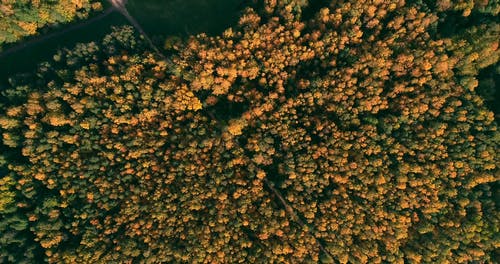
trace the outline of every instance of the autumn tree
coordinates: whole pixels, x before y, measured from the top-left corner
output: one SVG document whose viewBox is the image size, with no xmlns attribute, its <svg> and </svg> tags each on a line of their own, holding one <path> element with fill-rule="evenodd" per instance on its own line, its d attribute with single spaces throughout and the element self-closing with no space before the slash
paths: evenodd
<svg viewBox="0 0 500 264">
<path fill-rule="evenodd" d="M 74 263 L 126 261 L 151 263 L 168 262 L 210 263 L 264 262 L 305 263 L 434 263 L 493 262 L 498 245 L 499 214 L 494 199 L 498 178 L 500 132 L 493 116 L 475 90 L 477 72 L 498 62 L 497 24 L 489 20 L 453 37 L 438 35 L 440 10 L 419 1 L 329 1 L 313 6 L 304 1 L 265 0 L 245 9 L 237 25 L 218 36 L 196 35 L 178 46 L 168 62 L 153 53 L 127 28 L 118 29 L 102 40 L 58 52 L 52 62 L 42 64 L 33 78 L 11 79 L 11 87 L 2 93 L 1 130 L 6 157 L 7 176 L 2 177 L 2 204 L 10 206 L 19 200 L 19 230 L 29 230 L 34 237 L 24 236 L 52 262 Z M 14 217 L 1 213 L 6 220 Z"/>
<path fill-rule="evenodd" d="M 16 1 L 8 0 L 2 0 L 0 3 L 0 50 L 3 45 L 10 43 L 16 42 L 24 37 L 33 35 L 38 33 L 40 29 L 49 26 L 62 23 L 67 23 L 76 19 L 81 19 L 86 18 L 91 11 L 101 10 L 102 6 L 100 1 L 90 0 L 72 0 L 50 1 L 34 1 L 20 0 Z"/>
</svg>

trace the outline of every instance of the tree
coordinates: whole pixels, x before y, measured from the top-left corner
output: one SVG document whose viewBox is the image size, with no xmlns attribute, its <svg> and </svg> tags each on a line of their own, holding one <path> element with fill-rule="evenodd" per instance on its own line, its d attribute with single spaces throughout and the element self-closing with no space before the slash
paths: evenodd
<svg viewBox="0 0 500 264">
<path fill-rule="evenodd" d="M 2 94 L 4 103 L 0 125 L 5 147 L 22 155 L 25 163 L 9 158 L 7 168 L 18 184 L 3 198 L 10 204 L 13 198 L 28 203 L 24 214 L 30 221 L 27 226 L 34 236 L 30 241 L 44 253 L 47 262 L 239 262 L 362 263 L 493 262 L 498 245 L 498 218 L 492 186 L 498 179 L 500 133 L 493 115 L 473 89 L 478 70 L 498 61 L 498 50 L 492 37 L 497 27 L 490 21 L 469 31 L 470 36 L 483 35 L 481 46 L 461 35 L 450 38 L 435 34 L 440 11 L 418 1 L 333 1 L 314 7 L 303 1 L 268 1 L 244 10 L 238 25 L 213 38 L 203 34 L 191 38 L 167 61 L 157 59 L 129 28 L 117 29 L 103 40 L 59 52 L 53 62 L 42 65 L 33 80 L 12 80 L 13 86 Z M 477 57 L 486 51 L 490 58 Z"/>
<path fill-rule="evenodd" d="M 73 0 L 51 1 L 3 1 L 0 4 L 0 48 L 6 44 L 17 42 L 22 38 L 36 34 L 42 28 L 60 23 L 67 23 L 77 18 L 81 19 L 86 18 L 91 11 L 101 10 L 102 6 L 99 1 L 89 0 Z"/>
</svg>

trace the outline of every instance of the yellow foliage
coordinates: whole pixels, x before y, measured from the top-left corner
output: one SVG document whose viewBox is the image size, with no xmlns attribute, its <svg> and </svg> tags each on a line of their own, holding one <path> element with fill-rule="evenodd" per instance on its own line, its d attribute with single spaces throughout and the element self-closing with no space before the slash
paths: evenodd
<svg viewBox="0 0 500 264">
<path fill-rule="evenodd" d="M 231 135 L 235 136 L 242 135 L 242 131 L 247 125 L 246 121 L 242 120 L 243 119 L 240 119 L 236 120 L 232 120 L 229 122 L 228 131 Z"/>
</svg>

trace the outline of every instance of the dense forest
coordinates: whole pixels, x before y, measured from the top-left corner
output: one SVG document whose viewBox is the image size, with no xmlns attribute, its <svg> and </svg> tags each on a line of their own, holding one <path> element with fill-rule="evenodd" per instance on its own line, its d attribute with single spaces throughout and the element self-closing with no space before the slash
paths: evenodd
<svg viewBox="0 0 500 264">
<path fill-rule="evenodd" d="M 58 50 L 50 61 L 36 62 L 37 70 L 10 75 L 0 85 L 0 263 L 495 263 L 500 257 L 500 153 L 498 77 L 500 73 L 499 22 L 500 3 L 496 0 L 254 0 L 243 3 L 238 22 L 217 35 L 202 33 L 185 37 L 168 36 L 158 52 L 131 26 L 113 27 L 105 37 Z M 91 12 L 102 10 L 105 2 L 77 0 L 55 1 L 0 0 L 0 44 L 16 42 L 54 24 L 85 18 Z"/>
<path fill-rule="evenodd" d="M 94 0 L 63 0 L 59 1 L 49 0 L 0 0 L 0 52 L 4 44 L 12 43 L 18 41 L 24 37 L 30 36 L 36 34 L 45 27 L 61 23 L 68 23 L 75 19 L 87 18 L 89 12 L 101 10 L 103 5 L 99 2 Z"/>
</svg>

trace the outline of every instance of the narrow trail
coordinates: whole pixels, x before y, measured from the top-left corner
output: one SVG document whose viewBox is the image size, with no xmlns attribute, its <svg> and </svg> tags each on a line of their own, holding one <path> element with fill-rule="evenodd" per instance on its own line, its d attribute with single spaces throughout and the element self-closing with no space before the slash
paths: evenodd
<svg viewBox="0 0 500 264">
<path fill-rule="evenodd" d="M 144 38 L 148 43 L 155 53 L 159 55 L 163 60 L 168 61 L 169 61 L 161 51 L 157 48 L 149 37 L 140 25 L 136 20 L 128 11 L 125 6 L 127 2 L 127 0 L 108 0 L 109 3 L 126 18 L 129 22 Z"/>
<path fill-rule="evenodd" d="M 300 226 L 303 228 L 308 227 L 306 232 L 314 238 L 320 251 L 329 257 L 333 260 L 335 259 L 332 253 L 328 251 L 328 249 L 324 246 L 322 242 L 314 233 L 314 228 L 305 223 L 295 211 L 293 207 L 287 202 L 279 190 L 274 187 L 275 184 L 267 178 L 264 178 L 263 181 L 264 184 L 276 198 L 278 201 L 274 200 L 279 204 L 281 204 L 292 221 L 296 222 Z M 203 111 L 209 116 L 211 120 L 214 120 L 218 125 L 220 119 L 216 117 L 213 113 L 210 112 L 203 108 Z M 241 149 L 244 149 L 237 140 L 232 141 Z M 222 132 L 225 128 L 223 126 L 217 125 Z"/>
<path fill-rule="evenodd" d="M 171 62 L 155 45 L 140 25 L 125 7 L 127 0 L 107 0 L 112 6 L 107 9 L 101 14 L 82 23 L 73 26 L 59 32 L 56 32 L 27 42 L 15 47 L 9 49 L 0 54 L 0 58 L 7 55 L 23 49 L 45 40 L 68 32 L 82 27 L 93 22 L 103 18 L 116 10 L 122 14 L 128 21 L 144 38 L 157 55 L 159 55 L 164 61 Z M 295 212 L 293 208 L 284 198 L 280 192 L 275 188 L 273 183 L 266 178 L 263 180 L 264 184 L 278 200 L 280 204 L 284 207 L 290 218 L 302 227 L 308 226 Z M 308 229 L 308 233 L 315 239 L 321 252 L 333 259 L 334 259 L 333 255 L 327 250 L 311 229 Z M 209 112 L 206 113 L 214 120 L 217 120 L 213 114 Z"/>
<path fill-rule="evenodd" d="M 2 52 L 0 52 L 0 59 L 14 53 L 39 43 L 47 40 L 67 33 L 78 29 L 88 25 L 104 18 L 110 14 L 115 10 L 122 14 L 127 20 L 144 38 L 148 44 L 153 50 L 157 54 L 164 60 L 168 61 L 164 54 L 156 47 L 150 38 L 133 16 L 129 13 L 125 6 L 128 0 L 107 0 L 112 6 L 108 8 L 102 13 L 81 23 L 76 24 L 68 27 L 60 31 L 54 32 L 25 42 L 16 46 L 9 48 Z"/>
<path fill-rule="evenodd" d="M 267 178 L 264 178 L 264 183 L 272 192 L 278 199 L 289 215 L 291 219 L 298 223 L 301 227 L 309 227 L 295 212 L 292 206 L 289 205 L 281 194 Z M 320 250 L 321 251 L 332 259 L 334 259 L 333 255 L 326 249 L 318 238 L 317 238 L 312 229 L 308 228 L 307 231 L 316 241 Z"/>
<path fill-rule="evenodd" d="M 68 27 L 60 31 L 58 31 L 45 35 L 39 37 L 25 42 L 16 46 L 10 48 L 0 53 L 0 59 L 11 54 L 32 46 L 39 43 L 47 40 L 78 29 L 100 20 L 106 17 L 114 11 L 115 11 L 115 7 L 109 7 L 102 13 L 83 22 Z"/>
</svg>

